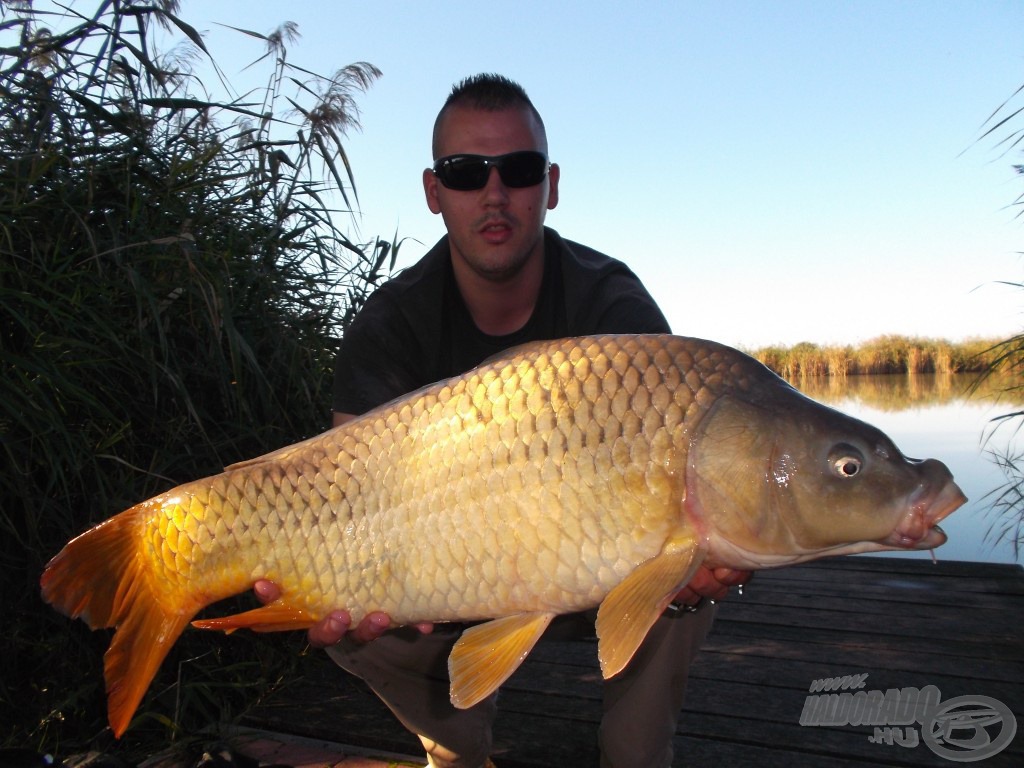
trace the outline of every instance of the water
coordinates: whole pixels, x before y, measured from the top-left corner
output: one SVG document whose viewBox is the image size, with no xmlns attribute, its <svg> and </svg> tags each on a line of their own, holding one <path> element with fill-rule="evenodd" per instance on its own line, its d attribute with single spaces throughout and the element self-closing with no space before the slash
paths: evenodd
<svg viewBox="0 0 1024 768">
<path fill-rule="evenodd" d="M 908 457 L 940 459 L 948 466 L 969 501 L 941 524 L 950 541 L 935 551 L 937 559 L 1011 563 L 1023 562 L 1015 553 L 1013 543 L 1020 514 L 998 510 L 993 503 L 1008 481 L 992 453 L 1015 455 L 1017 442 L 1024 446 L 1024 433 L 1016 435 L 1015 428 L 1024 421 L 1011 420 L 996 428 L 992 419 L 1022 409 L 1019 394 L 1014 401 L 1003 391 L 1009 382 L 998 381 L 973 394 L 967 394 L 972 377 L 918 375 L 914 376 L 860 376 L 843 379 L 806 379 L 793 382 L 799 389 L 818 400 L 873 425 L 885 432 Z M 931 558 L 931 552 L 887 553 L 902 557 Z"/>
</svg>

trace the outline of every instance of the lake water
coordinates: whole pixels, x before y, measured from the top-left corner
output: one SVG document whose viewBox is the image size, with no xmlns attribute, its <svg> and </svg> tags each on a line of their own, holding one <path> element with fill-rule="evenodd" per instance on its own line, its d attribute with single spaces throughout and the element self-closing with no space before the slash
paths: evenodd
<svg viewBox="0 0 1024 768">
<path fill-rule="evenodd" d="M 1016 556 L 1012 540 L 1016 534 L 1016 521 L 1023 513 L 1001 512 L 992 504 L 1008 481 L 992 453 L 1016 455 L 1018 442 L 1024 446 L 1024 433 L 1015 435 L 1020 420 L 1008 420 L 996 427 L 993 418 L 1024 409 L 1022 396 L 1006 394 L 1007 380 L 997 381 L 968 394 L 973 377 L 966 375 L 919 375 L 909 376 L 862 376 L 796 379 L 792 383 L 807 395 L 883 430 L 908 457 L 937 458 L 948 466 L 969 501 L 941 524 L 950 541 L 934 551 L 937 559 L 1014 563 L 1023 562 Z M 931 558 L 930 552 L 890 553 L 897 556 Z"/>
</svg>

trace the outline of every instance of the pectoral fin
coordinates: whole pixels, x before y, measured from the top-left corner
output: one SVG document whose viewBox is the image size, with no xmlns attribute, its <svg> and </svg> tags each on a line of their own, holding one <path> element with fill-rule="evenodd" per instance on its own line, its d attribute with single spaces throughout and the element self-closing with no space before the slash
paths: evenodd
<svg viewBox="0 0 1024 768">
<path fill-rule="evenodd" d="M 599 609 L 596 624 L 598 639 L 598 653 L 603 677 L 607 679 L 619 673 L 627 665 L 653 624 L 663 612 L 678 591 L 692 576 L 703 560 L 704 554 L 693 537 L 686 536 L 669 543 L 663 552 L 638 566 L 606 596 Z"/>
<path fill-rule="evenodd" d="M 495 691 L 519 666 L 539 639 L 555 614 L 551 613 L 527 613 L 500 618 L 470 628 L 464 632 L 453 648 L 448 662 L 451 685 L 450 696 L 452 704 L 459 709 L 469 708 Z"/>
<path fill-rule="evenodd" d="M 268 632 L 307 629 L 316 623 L 316 619 L 304 609 L 290 605 L 282 598 L 271 603 L 246 612 L 223 617 L 199 620 L 192 622 L 193 626 L 202 629 L 220 630 L 230 634 L 238 629 L 245 628 L 258 632 Z"/>
</svg>

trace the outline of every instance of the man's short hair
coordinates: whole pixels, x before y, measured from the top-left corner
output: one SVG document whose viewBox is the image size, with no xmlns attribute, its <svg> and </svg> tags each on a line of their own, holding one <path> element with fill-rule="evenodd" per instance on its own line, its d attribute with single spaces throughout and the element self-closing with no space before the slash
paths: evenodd
<svg viewBox="0 0 1024 768">
<path fill-rule="evenodd" d="M 486 111 L 500 111 L 508 109 L 525 108 L 529 110 L 538 124 L 542 140 L 546 146 L 546 132 L 542 118 L 522 86 L 508 78 L 497 74 L 481 73 L 464 79 L 454 85 L 435 121 L 432 140 L 432 148 L 434 159 L 438 159 L 439 149 L 439 133 L 443 118 L 449 109 L 457 106 Z"/>
</svg>

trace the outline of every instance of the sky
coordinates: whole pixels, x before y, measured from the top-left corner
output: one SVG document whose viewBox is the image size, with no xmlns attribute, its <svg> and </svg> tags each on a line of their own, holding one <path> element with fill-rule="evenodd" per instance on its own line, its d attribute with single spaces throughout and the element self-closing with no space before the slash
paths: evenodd
<svg viewBox="0 0 1024 768">
<path fill-rule="evenodd" d="M 297 23 L 301 38 L 289 46 L 290 62 L 325 75 L 354 61 L 369 61 L 384 74 L 360 100 L 362 130 L 347 137 L 361 210 L 355 239 L 404 237 L 399 266 L 409 266 L 444 234 L 443 224 L 425 206 L 420 173 L 429 165 L 431 124 L 454 82 L 477 72 L 499 72 L 520 82 L 546 120 L 551 159 L 561 166 L 560 201 L 546 222 L 565 236 L 628 262 L 658 301 L 675 331 L 750 349 L 776 344 L 855 344 L 887 333 L 936 338 L 1010 337 L 1021 330 L 1024 292 L 1005 283 L 1021 282 L 1024 220 L 1013 203 L 1024 187 L 1011 166 L 1023 157 L 995 146 L 1008 130 L 980 140 L 986 118 L 1024 82 L 1024 3 L 1014 0 L 699 2 L 420 2 L 305 0 L 288 4 L 250 0 L 182 0 L 180 16 L 202 32 L 212 55 L 238 90 L 264 82 L 244 66 L 263 53 L 259 42 L 221 25 L 268 33 L 286 20 Z"/>
</svg>

